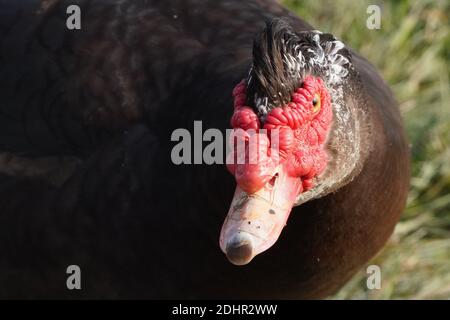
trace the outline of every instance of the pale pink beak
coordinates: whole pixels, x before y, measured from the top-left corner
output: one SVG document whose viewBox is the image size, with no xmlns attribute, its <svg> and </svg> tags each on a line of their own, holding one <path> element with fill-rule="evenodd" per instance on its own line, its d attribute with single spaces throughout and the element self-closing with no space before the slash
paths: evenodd
<svg viewBox="0 0 450 320">
<path fill-rule="evenodd" d="M 263 188 L 256 192 L 249 194 L 245 192 L 238 186 L 237 187 L 227 216 L 221 229 L 220 242 L 221 250 L 226 254 L 228 259 L 235 265 L 244 265 L 248 263 L 257 255 L 271 247 L 277 240 L 286 223 L 297 196 L 301 190 L 301 179 L 292 177 L 286 174 L 284 168 L 280 165 L 274 176 Z"/>
</svg>

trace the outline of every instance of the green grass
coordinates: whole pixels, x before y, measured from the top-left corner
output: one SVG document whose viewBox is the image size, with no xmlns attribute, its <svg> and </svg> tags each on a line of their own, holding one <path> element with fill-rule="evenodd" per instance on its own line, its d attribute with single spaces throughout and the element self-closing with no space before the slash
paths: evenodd
<svg viewBox="0 0 450 320">
<path fill-rule="evenodd" d="M 412 178 L 407 207 L 391 239 L 381 253 L 366 265 L 375 264 L 381 266 L 382 278 L 381 290 L 367 290 L 365 268 L 332 298 L 340 299 L 450 299 L 450 85 L 449 81 L 450 75 L 450 4 L 449 0 L 399 1 L 305 0 L 285 0 L 284 4 L 319 30 L 331 33 L 361 53 L 377 67 L 394 92 L 399 102 L 411 146 L 412 156 Z M 367 8 L 371 4 L 378 4 L 381 8 L 381 30 L 366 29 Z"/>
</svg>

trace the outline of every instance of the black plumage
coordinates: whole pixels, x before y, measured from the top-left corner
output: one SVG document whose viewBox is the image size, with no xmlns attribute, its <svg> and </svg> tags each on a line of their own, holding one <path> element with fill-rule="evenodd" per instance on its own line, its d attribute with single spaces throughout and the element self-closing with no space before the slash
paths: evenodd
<svg viewBox="0 0 450 320">
<path fill-rule="evenodd" d="M 264 30 L 266 21 L 281 17 L 297 32 L 313 29 L 275 1 L 266 0 L 100 1 L 84 0 L 16 1 L 0 0 L 0 297 L 119 298 L 249 298 L 319 298 L 333 293 L 381 248 L 391 233 L 404 205 L 408 183 L 408 151 L 397 106 L 390 91 L 373 67 L 355 52 L 351 57 L 361 83 L 353 83 L 363 97 L 355 96 L 353 103 L 367 112 L 369 132 L 362 148 L 370 154 L 360 166 L 360 171 L 333 193 L 295 208 L 284 232 L 276 245 L 247 266 L 238 268 L 228 263 L 218 247 L 218 235 L 235 187 L 233 179 L 223 166 L 175 166 L 170 159 L 172 131 L 177 128 L 192 128 L 193 120 L 203 120 L 203 128 L 227 128 L 233 111 L 231 93 L 234 85 L 247 76 L 252 62 L 253 39 Z M 78 264 L 83 274 L 81 292 L 66 289 L 66 266 Z M 82 12 L 82 30 L 68 30 L 65 26 L 67 5 L 78 4 Z"/>
</svg>

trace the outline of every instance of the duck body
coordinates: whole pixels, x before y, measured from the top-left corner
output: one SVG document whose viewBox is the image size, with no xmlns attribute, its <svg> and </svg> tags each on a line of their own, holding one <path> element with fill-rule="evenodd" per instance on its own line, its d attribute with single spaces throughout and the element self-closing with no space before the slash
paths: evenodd
<svg viewBox="0 0 450 320">
<path fill-rule="evenodd" d="M 0 298 L 269 298 L 306 299 L 323 298 L 335 292 L 381 249 L 393 231 L 405 204 L 409 179 L 409 152 L 397 104 L 390 91 L 373 66 L 353 51 L 352 60 L 358 81 L 353 84 L 358 94 L 353 101 L 366 115 L 360 161 L 354 174 L 335 191 L 294 207 L 286 227 L 277 243 L 246 266 L 238 267 L 227 262 L 219 247 L 218 236 L 235 188 L 234 179 L 222 165 L 175 165 L 170 158 L 174 144 L 170 136 L 177 127 L 192 130 L 194 121 L 201 119 L 204 131 L 209 128 L 227 129 L 233 110 L 232 90 L 237 83 L 246 77 L 251 64 L 253 39 L 264 27 L 266 20 L 283 16 L 296 31 L 314 29 L 275 1 L 263 0 L 239 1 L 72 1 L 0 1 L 0 155 Z M 81 30 L 65 29 L 67 5 L 78 4 L 82 11 Z M 82 271 L 82 290 L 67 290 L 68 265 L 78 265 Z"/>
</svg>

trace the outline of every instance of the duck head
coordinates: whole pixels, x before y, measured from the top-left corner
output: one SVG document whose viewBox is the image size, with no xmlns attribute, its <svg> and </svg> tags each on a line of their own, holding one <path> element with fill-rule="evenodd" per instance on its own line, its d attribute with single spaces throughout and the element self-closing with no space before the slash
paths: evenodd
<svg viewBox="0 0 450 320">
<path fill-rule="evenodd" d="M 294 32 L 285 20 L 276 19 L 270 22 L 254 42 L 253 61 L 248 77 L 237 84 L 233 92 L 234 102 L 234 111 L 231 121 L 233 129 L 231 152 L 227 161 L 227 168 L 235 178 L 237 186 L 229 211 L 221 230 L 220 247 L 234 265 L 248 264 L 255 256 L 271 247 L 277 240 L 287 222 L 292 207 L 326 194 L 345 182 L 355 169 L 359 153 L 358 121 L 351 98 L 348 79 L 353 71 L 350 54 L 343 44 L 331 35 L 315 31 Z"/>
</svg>

